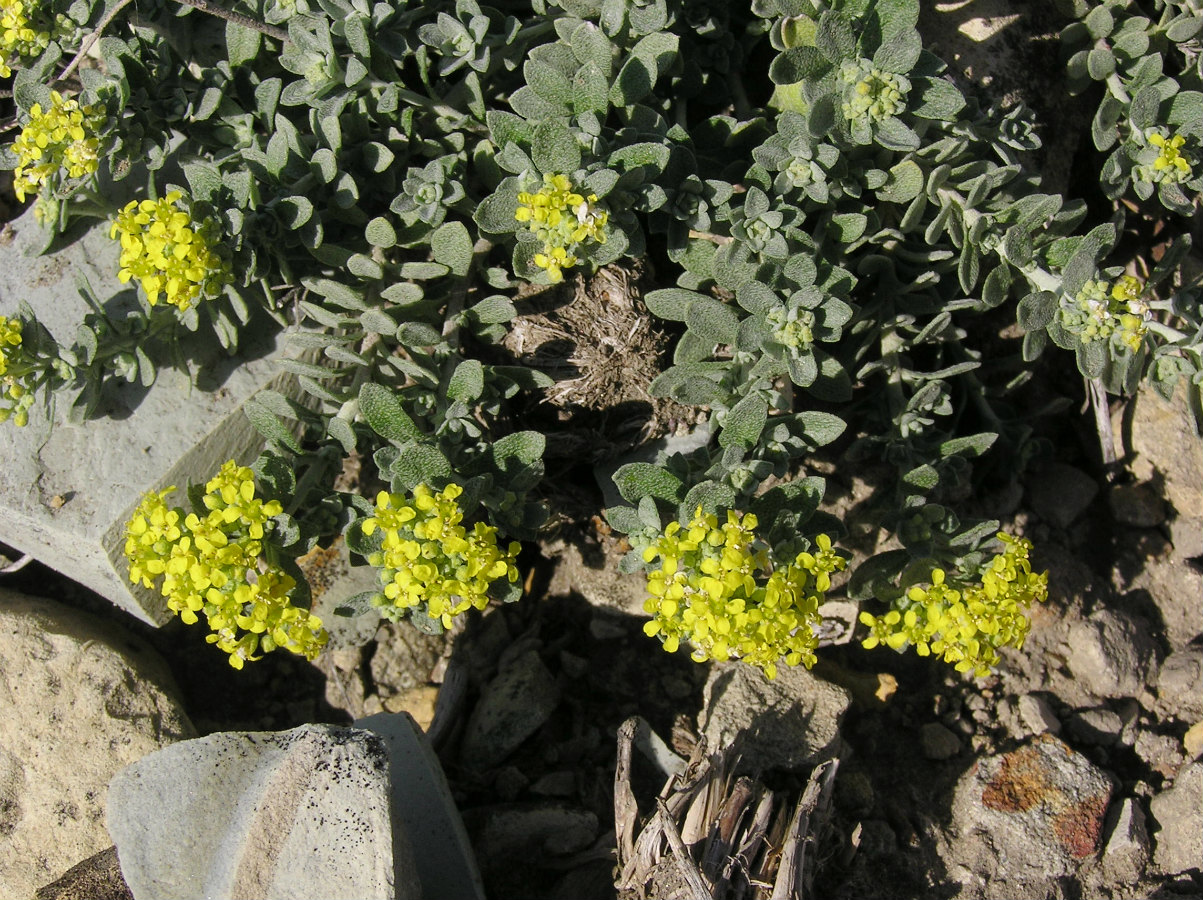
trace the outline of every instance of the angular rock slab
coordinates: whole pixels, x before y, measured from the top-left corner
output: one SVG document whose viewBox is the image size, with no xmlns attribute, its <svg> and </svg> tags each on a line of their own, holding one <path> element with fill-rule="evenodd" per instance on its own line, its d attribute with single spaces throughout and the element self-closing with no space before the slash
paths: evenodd
<svg viewBox="0 0 1203 900">
<path fill-rule="evenodd" d="M 178 701 L 167 668 L 152 648 L 90 615 L 49 600 L 34 598 L 0 588 L 0 848 L 0 898 L 29 897 L 80 861 L 111 845 L 103 820 L 107 783 L 121 768 L 151 752 L 196 733 Z"/>
<path fill-rule="evenodd" d="M 1156 823 L 1154 864 L 1159 871 L 1170 875 L 1203 868 L 1203 762 L 1191 762 L 1178 771 L 1172 787 L 1155 796 L 1150 803 L 1151 814 Z"/>
<path fill-rule="evenodd" d="M 388 750 L 384 739 L 370 731 L 309 724 L 283 733 L 221 733 L 182 743 L 150 755 L 122 770 L 109 785 L 108 827 L 117 847 L 123 873 L 135 900 L 183 900 L 246 897 L 374 900 L 378 898 L 420 898 L 421 890 L 405 829 L 392 816 Z"/>
<path fill-rule="evenodd" d="M 958 839 L 952 841 L 950 864 L 968 865 L 991 881 L 1034 883 L 1071 874 L 1099 849 L 1106 815 L 1114 787 L 1111 777 L 1057 738 L 1043 733 L 1010 753 L 981 759 L 959 782 L 953 798 L 952 827 Z"/>
<path fill-rule="evenodd" d="M 384 739 L 388 747 L 394 816 L 403 824 L 412 849 L 424 900 L 484 900 L 484 890 L 469 838 L 440 764 L 427 738 L 408 714 L 378 714 L 356 720 L 355 727 L 370 730 Z"/>
<path fill-rule="evenodd" d="M 206 389 L 194 385 L 188 374 L 163 366 L 151 389 L 129 386 L 118 389 L 116 415 L 73 426 L 61 420 L 51 429 L 38 402 L 31 411 L 28 427 L 18 428 L 8 421 L 0 432 L 0 540 L 80 582 L 142 620 L 158 626 L 171 617 L 164 600 L 154 592 L 130 585 L 123 553 L 125 524 L 145 491 L 209 479 L 227 458 L 249 463 L 264 442 L 240 410 L 244 402 L 264 387 L 287 390 L 296 380 L 281 374 L 273 361 L 283 354 L 275 339 L 265 339 L 242 362 L 223 358 L 201 368 L 197 376 Z M 0 315 L 15 316 L 20 302 L 25 300 L 60 344 L 70 345 L 89 307 L 76 289 L 76 276 L 84 276 L 102 298 L 125 289 L 117 280 L 119 245 L 108 237 L 108 225 L 95 226 L 56 253 L 31 257 L 44 243 L 31 209 L 0 232 Z"/>
<path fill-rule="evenodd" d="M 759 669 L 744 663 L 734 662 L 714 665 L 703 692 L 703 709 L 699 716 L 699 729 L 712 749 L 725 748 L 738 738 L 741 742 L 743 765 L 750 769 L 795 768 L 812 765 L 839 754 L 842 744 L 839 734 L 840 723 L 851 702 L 852 694 L 844 688 L 824 680 L 802 667 L 780 666 L 775 679 L 769 681 Z"/>
</svg>

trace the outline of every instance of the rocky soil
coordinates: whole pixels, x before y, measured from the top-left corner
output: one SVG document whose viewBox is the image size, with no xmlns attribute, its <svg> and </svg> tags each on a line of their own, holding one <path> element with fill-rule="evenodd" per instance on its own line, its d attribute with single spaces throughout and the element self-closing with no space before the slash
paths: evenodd
<svg viewBox="0 0 1203 900">
<path fill-rule="evenodd" d="M 826 648 L 815 671 L 787 670 L 773 683 L 743 665 L 703 666 L 664 652 L 641 633 L 639 581 L 612 573 L 616 539 L 599 531 L 526 554 L 527 599 L 472 619 L 460 633 L 435 638 L 395 624 L 354 620 L 336 635 L 335 647 L 313 665 L 276 653 L 236 674 L 195 630 L 175 623 L 155 632 L 36 563 L 2 577 L 4 703 L 0 708 L 0 825 L 5 835 L 0 894 L 26 897 L 112 843 L 102 817 L 106 783 L 121 766 L 160 746 L 197 734 L 236 730 L 281 730 L 312 722 L 345 724 L 366 713 L 407 710 L 430 731 L 454 790 L 491 898 L 586 898 L 615 896 L 614 785 L 617 729 L 637 715 L 664 741 L 659 765 L 636 764 L 632 786 L 643 818 L 652 810 L 667 758 L 687 758 L 702 738 L 718 749 L 740 740 L 744 770 L 794 797 L 818 760 L 839 758 L 832 809 L 813 871 L 818 895 L 835 898 L 1203 897 L 1203 442 L 1190 433 L 1185 408 L 1148 393 L 1115 408 L 1122 467 L 1108 472 L 1090 462 L 1096 436 L 1085 431 L 1011 490 L 980 498 L 982 511 L 1003 516 L 1034 541 L 1053 588 L 1048 603 L 1035 610 L 1029 642 L 988 679 L 970 680 L 929 659 L 861 649 L 855 642 Z M 868 487 L 837 465 L 832 487 L 842 487 L 851 522 Z M 863 529 L 848 538 L 865 549 L 874 537 Z"/>
</svg>

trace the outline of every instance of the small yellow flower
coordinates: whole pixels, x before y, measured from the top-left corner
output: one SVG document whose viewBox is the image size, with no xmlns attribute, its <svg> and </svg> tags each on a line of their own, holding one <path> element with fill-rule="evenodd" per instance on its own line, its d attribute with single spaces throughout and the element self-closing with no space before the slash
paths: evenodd
<svg viewBox="0 0 1203 900">
<path fill-rule="evenodd" d="M 594 194 L 584 196 L 575 192 L 568 177 L 561 174 L 545 174 L 543 187 L 536 193 L 522 192 L 518 194 L 519 205 L 515 213 L 515 219 L 526 226 L 543 244 L 543 251 L 535 254 L 534 261 L 538 267 L 546 270 L 551 281 L 558 282 L 563 279 L 563 270 L 574 266 L 579 262 L 576 252 L 586 241 L 604 245 L 607 239 L 608 212 L 597 207 L 598 197 Z"/>
<path fill-rule="evenodd" d="M 474 608 L 483 610 L 489 603 L 489 588 L 500 578 L 516 584 L 519 575 L 515 563 L 521 545 L 513 541 L 504 551 L 497 544 L 497 528 L 478 522 L 469 529 L 462 524 L 463 512 L 456 501 L 463 489 L 452 483 L 437 494 L 422 483 L 414 488 L 410 496 L 381 492 L 377 498 L 374 515 L 363 521 L 362 530 L 367 537 L 381 531 L 381 551 L 369 557 L 369 562 L 380 569 L 382 592 L 374 601 L 384 616 L 396 621 L 421 611 L 450 629 L 454 617 Z"/>
<path fill-rule="evenodd" d="M 56 91 L 51 91 L 51 106 L 47 109 L 36 103 L 30 108 L 30 121 L 25 124 L 13 145 L 13 150 L 19 161 L 14 173 L 14 192 L 19 200 L 24 201 L 27 194 L 37 194 L 47 182 L 63 173 L 70 179 L 82 178 L 93 174 L 98 168 L 100 145 L 98 133 L 104 122 L 104 112 L 96 107 L 80 107 L 75 99 L 66 99 Z"/>
<path fill-rule="evenodd" d="M 121 248 L 119 279 L 124 283 L 137 277 L 152 307 L 162 297 L 183 311 L 196 304 L 200 298 L 215 296 L 230 279 L 228 267 L 215 248 L 218 237 L 217 224 L 208 218 L 196 223 L 188 211 L 181 192 L 173 191 L 159 200 L 131 201 L 119 214 L 110 229 L 110 236 L 120 240 Z"/>
<path fill-rule="evenodd" d="M 978 584 L 959 588 L 946 583 L 946 573 L 938 568 L 932 571 L 929 587 L 912 586 L 894 608 L 879 617 L 863 611 L 858 620 L 870 628 L 870 635 L 861 642 L 868 649 L 883 644 L 900 651 L 912 645 L 920 655 L 937 655 L 961 672 L 972 672 L 979 677 L 986 675 L 1000 660 L 998 649 L 1004 646 L 1021 647 L 1031 625 L 1024 612 L 1033 603 L 1047 599 L 1047 574 L 1032 574 L 1028 557 L 1033 546 L 1029 541 L 998 533 L 1006 549 L 991 560 Z"/>
<path fill-rule="evenodd" d="M 264 501 L 256 495 L 252 470 L 230 461 L 207 483 L 202 502 L 207 513 L 203 516 L 167 506 L 167 497 L 176 490 L 172 487 L 145 495 L 127 524 L 125 550 L 131 581 L 153 589 L 157 584 L 169 607 L 187 624 L 195 624 L 203 613 L 211 632 L 206 639 L 228 654 L 229 663 L 236 669 L 279 647 L 313 660 L 329 640 L 320 619 L 305 609 L 293 605 L 289 596 L 297 584 L 291 576 L 262 559 L 262 542 L 268 519 L 283 512 L 278 500 Z"/>
<path fill-rule="evenodd" d="M 909 80 L 900 75 L 884 71 L 873 65 L 869 60 L 863 59 L 855 62 L 849 61 L 844 63 L 840 73 L 842 82 L 849 85 L 841 109 L 848 120 L 866 119 L 874 123 L 903 112 L 906 107 L 906 96 L 910 88 Z"/>
<path fill-rule="evenodd" d="M 769 679 L 775 677 L 778 664 L 813 666 L 818 642 L 813 629 L 819 624 L 818 608 L 831 584 L 830 574 L 843 568 L 846 561 L 834 552 L 828 535 L 817 536 L 814 550 L 797 554 L 791 562 L 774 564 L 770 550 L 755 538 L 756 516 L 728 511 L 723 522 L 715 514 L 704 515 L 700 508 L 689 523 L 671 522 L 659 539 L 643 551 L 646 563 L 660 563 L 647 574 L 648 597 L 643 607 L 653 618 L 643 627 L 646 634 L 660 638 L 666 651 L 674 652 L 684 643 L 692 644 L 694 661 L 738 659 L 763 669 Z"/>
<path fill-rule="evenodd" d="M 8 61 L 14 57 L 22 60 L 38 56 L 48 45 L 52 39 L 52 34 L 36 23 L 35 19 L 40 18 L 41 4 L 27 0 L 0 0 L 0 77 L 10 77 L 12 73 Z"/>
<path fill-rule="evenodd" d="M 1153 169 L 1168 180 L 1175 181 L 1182 181 L 1189 180 L 1192 175 L 1192 168 L 1189 159 L 1183 154 L 1182 149 L 1186 141 L 1184 136 L 1179 134 L 1171 136 L 1155 132 L 1148 136 L 1149 143 L 1159 148 L 1160 153 L 1153 163 Z"/>
</svg>

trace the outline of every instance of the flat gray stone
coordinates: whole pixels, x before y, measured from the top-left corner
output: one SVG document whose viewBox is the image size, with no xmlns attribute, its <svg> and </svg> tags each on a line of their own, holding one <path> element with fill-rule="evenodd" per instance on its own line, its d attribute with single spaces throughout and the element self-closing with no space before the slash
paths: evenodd
<svg viewBox="0 0 1203 900">
<path fill-rule="evenodd" d="M 989 882 L 1034 883 L 1071 874 L 1100 848 L 1104 824 L 1113 789 L 1111 777 L 1061 741 L 1047 734 L 1036 737 L 1010 753 L 983 758 L 963 776 L 955 789 L 952 808 L 953 839 L 943 852 L 948 865 L 966 865 Z"/>
<path fill-rule="evenodd" d="M 839 734 L 839 725 L 851 702 L 851 693 L 844 688 L 821 679 L 803 667 L 779 666 L 775 680 L 768 680 L 761 670 L 741 662 L 714 664 L 703 692 L 703 708 L 699 716 L 699 729 L 712 749 L 726 748 L 738 739 L 742 750 L 743 765 L 751 770 L 777 768 L 792 769 L 814 764 L 840 754 L 842 743 Z"/>
<path fill-rule="evenodd" d="M 369 716 L 355 721 L 355 727 L 370 730 L 383 738 L 387 745 L 394 816 L 403 826 L 412 850 L 424 900 L 484 900 L 484 890 L 471 845 L 442 768 L 426 736 L 409 715 L 402 713 Z"/>
<path fill-rule="evenodd" d="M 50 600 L 26 596 L 0 587 L 0 845 L 0 897 L 29 897 L 81 861 L 112 845 L 103 820 L 107 784 L 119 770 L 148 753 L 196 734 L 177 698 L 168 669 L 151 647 L 92 616 Z"/>
<path fill-rule="evenodd" d="M 108 828 L 116 843 L 123 873 L 135 900 L 192 900 L 196 898 L 266 897 L 323 900 L 330 898 L 420 898 L 421 890 L 405 830 L 392 816 L 388 746 L 381 736 L 366 730 L 307 725 L 283 733 L 220 733 L 182 743 L 150 755 L 122 770 L 109 785 Z"/>
<path fill-rule="evenodd" d="M 1156 821 L 1154 863 L 1155 867 L 1164 874 L 1173 875 L 1192 869 L 1198 870 L 1203 864 L 1203 762 L 1192 762 L 1178 771 L 1172 787 L 1154 797 L 1149 805 L 1152 817 Z"/>
<path fill-rule="evenodd" d="M 1045 699 L 1038 695 L 1029 693 L 1020 697 L 1017 702 L 1017 713 L 1020 721 L 1025 729 L 1027 735 L 1039 734 L 1047 732 L 1056 735 L 1061 731 L 1061 723 L 1052 708 Z"/>
<path fill-rule="evenodd" d="M 1156 683 L 1158 671 L 1157 648 L 1144 621 L 1121 612 L 1105 609 L 1095 612 L 1086 619 L 1075 621 L 1070 628 L 1068 638 L 1068 666 L 1074 677 L 1087 691 L 1098 697 L 1138 697 L 1148 684 Z"/>
<path fill-rule="evenodd" d="M 1120 433 L 1127 439 L 1127 448 L 1132 456 L 1129 467 L 1139 482 L 1154 481 L 1163 485 L 1164 494 L 1170 505 L 1179 516 L 1199 516 L 1203 506 L 1203 443 L 1194 432 L 1191 422 L 1191 414 L 1186 384 L 1179 384 L 1172 401 L 1166 401 L 1149 386 L 1142 386 L 1131 406 L 1130 419 Z"/>
<path fill-rule="evenodd" d="M 559 703 L 561 693 L 555 678 L 543 663 L 537 651 L 532 649 L 522 653 L 501 668 L 497 675 L 485 688 L 468 721 L 460 751 L 462 765 L 478 770 L 489 769 L 501 763 L 525 740 L 545 723 Z"/>
<path fill-rule="evenodd" d="M 115 415 L 74 426 L 61 421 L 51 429 L 38 404 L 31 410 L 29 425 L 21 429 L 8 422 L 0 430 L 0 539 L 104 596 L 137 618 L 157 626 L 172 617 L 158 593 L 130 584 L 123 554 L 125 524 L 145 492 L 209 479 L 227 458 L 250 462 L 264 442 L 240 410 L 245 401 L 266 386 L 288 392 L 295 379 L 281 374 L 274 363 L 283 350 L 270 338 L 243 362 L 218 357 L 202 367 L 196 386 L 188 374 L 163 366 L 150 390 L 130 385 L 117 390 Z M 77 276 L 85 276 L 103 300 L 127 289 L 116 280 L 119 245 L 108 237 L 108 225 L 97 225 L 56 253 L 36 258 L 27 255 L 42 245 L 41 230 L 29 210 L 5 229 L 4 266 L 0 267 L 0 314 L 15 316 L 20 302 L 26 300 L 57 341 L 70 346 L 89 307 L 75 288 Z M 119 309 L 134 302 L 125 297 L 111 302 Z"/>
</svg>

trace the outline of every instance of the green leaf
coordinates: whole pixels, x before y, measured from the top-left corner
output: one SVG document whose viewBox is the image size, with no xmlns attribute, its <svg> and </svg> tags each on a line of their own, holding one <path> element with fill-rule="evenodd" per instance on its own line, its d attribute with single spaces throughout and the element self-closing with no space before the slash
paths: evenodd
<svg viewBox="0 0 1203 900">
<path fill-rule="evenodd" d="M 493 234 L 501 234 L 512 233 L 518 230 L 521 224 L 514 217 L 519 205 L 517 197 L 520 189 L 516 178 L 511 177 L 503 180 L 496 191 L 481 202 L 474 213 L 474 221 L 483 231 Z"/>
<path fill-rule="evenodd" d="M 806 436 L 814 446 L 823 446 L 832 442 L 839 438 L 846 428 L 845 422 L 836 415 L 817 411 L 805 411 L 795 416 L 795 420 L 801 425 Z"/>
<path fill-rule="evenodd" d="M 390 442 L 399 443 L 419 439 L 422 435 L 414 421 L 405 411 L 400 399 L 388 388 L 368 381 L 360 387 L 359 398 L 360 410 L 369 426 L 378 434 Z"/>
<path fill-rule="evenodd" d="M 977 457 L 988 451 L 998 438 L 998 433 L 985 432 L 951 439 L 941 443 L 939 447 L 940 458 L 945 458 L 955 455 L 962 455 L 968 457 Z"/>
<path fill-rule="evenodd" d="M 612 528 L 620 533 L 629 534 L 642 530 L 644 526 L 636 509 L 626 505 L 621 505 L 606 508 L 603 512 L 605 519 Z"/>
<path fill-rule="evenodd" d="M 211 202 L 214 196 L 220 192 L 223 186 L 222 176 L 218 168 L 205 160 L 193 160 L 182 164 L 182 168 L 190 189 L 193 199 L 207 202 Z"/>
<path fill-rule="evenodd" d="M 608 165 L 612 167 L 621 167 L 627 170 L 645 166 L 659 172 L 663 170 L 669 164 L 670 154 L 669 148 L 660 143 L 642 142 L 621 147 L 611 153 L 607 161 Z"/>
<path fill-rule="evenodd" d="M 767 285 L 760 282 L 752 281 L 738 287 L 736 298 L 740 306 L 748 312 L 754 315 L 763 315 L 781 306 L 781 301 L 773 290 Z"/>
<path fill-rule="evenodd" d="M 362 292 L 351 288 L 341 283 L 329 279 L 305 277 L 301 279 L 303 286 L 343 309 L 360 311 L 367 308 Z"/>
<path fill-rule="evenodd" d="M 290 229 L 296 229 L 307 223 L 312 218 L 314 211 L 313 204 L 307 198 L 300 196 L 289 196 L 281 199 L 277 202 L 276 211 L 281 224 Z"/>
<path fill-rule="evenodd" d="M 274 441 L 297 453 L 301 453 L 301 447 L 293 431 L 257 396 L 249 399 L 243 406 L 244 414 L 260 434 L 269 441 Z"/>
<path fill-rule="evenodd" d="M 528 58 L 524 66 L 524 72 L 528 86 L 543 102 L 556 108 L 566 107 L 571 103 L 572 93 L 571 85 L 567 76 L 550 63 L 534 58 Z"/>
<path fill-rule="evenodd" d="M 380 295 L 382 299 L 401 307 L 413 305 L 424 299 L 425 293 L 420 285 L 409 282 L 397 282 L 383 289 Z"/>
<path fill-rule="evenodd" d="M 740 446 L 749 450 L 755 446 L 763 431 L 768 416 L 768 403 L 763 393 L 755 393 L 741 399 L 727 414 L 718 438 L 721 447 Z"/>
<path fill-rule="evenodd" d="M 541 461 L 546 448 L 546 439 L 541 433 L 534 431 L 523 431 L 510 434 L 494 442 L 491 448 L 492 456 L 498 468 L 504 471 L 510 468 L 506 462 L 512 459 L 526 466 L 533 466 Z"/>
<path fill-rule="evenodd" d="M 714 514 L 721 510 L 733 509 L 736 503 L 735 491 L 730 486 L 716 481 L 708 480 L 694 485 L 688 492 L 678 507 L 678 516 L 680 521 L 687 522 L 696 514 L 699 506 L 704 514 Z"/>
<path fill-rule="evenodd" d="M 225 31 L 227 50 L 227 58 L 231 68 L 236 68 L 245 63 L 253 61 L 258 54 L 261 42 L 261 33 L 257 30 L 227 21 Z"/>
<path fill-rule="evenodd" d="M 414 440 L 404 443 L 399 447 L 400 452 L 389 468 L 390 488 L 397 493 L 408 493 L 419 484 L 425 484 L 432 488 L 440 487 L 442 483 L 453 477 L 454 472 L 448 459 L 434 444 Z"/>
<path fill-rule="evenodd" d="M 902 477 L 903 483 L 924 493 L 933 490 L 939 482 L 939 475 L 936 469 L 929 464 L 923 464 L 906 472 Z"/>
<path fill-rule="evenodd" d="M 610 87 L 608 79 L 596 65 L 589 63 L 581 66 L 573 78 L 571 84 L 571 101 L 575 113 L 579 114 L 592 111 L 604 116 L 609 110 Z"/>
<path fill-rule="evenodd" d="M 770 66 L 769 73 L 771 80 L 778 85 L 787 85 L 819 78 L 830 69 L 830 63 L 816 47 L 801 46 L 788 49 L 781 53 Z"/>
<path fill-rule="evenodd" d="M 901 204 L 909 202 L 923 190 L 925 182 L 923 170 L 913 160 L 907 159 L 891 167 L 889 177 L 883 186 L 877 190 L 877 195 L 880 200 Z"/>
<path fill-rule="evenodd" d="M 635 57 L 629 57 L 623 65 L 610 89 L 609 99 L 612 106 L 625 107 L 635 105 L 651 92 L 653 85 L 653 74 L 645 61 Z"/>
<path fill-rule="evenodd" d="M 541 124 L 535 129 L 532 152 L 532 160 L 542 173 L 570 174 L 581 166 L 581 147 L 568 127 L 558 122 L 548 121 Z"/>
<path fill-rule="evenodd" d="M 1088 378 L 1099 378 L 1104 374 L 1107 362 L 1107 355 L 1105 341 L 1097 340 L 1087 343 L 1080 343 L 1074 348 L 1079 371 Z"/>
<path fill-rule="evenodd" d="M 913 29 L 902 29 L 887 38 L 875 52 L 873 58 L 873 65 L 888 72 L 907 75 L 918 61 L 923 48 L 919 33 Z"/>
<path fill-rule="evenodd" d="M 1203 137 L 1203 93 L 1196 91 L 1181 91 L 1170 99 L 1169 111 L 1166 115 L 1166 123 L 1181 131 L 1193 133 L 1198 137 Z"/>
<path fill-rule="evenodd" d="M 913 80 L 910 112 L 917 117 L 947 121 L 955 121 L 957 115 L 964 107 L 966 103 L 964 96 L 956 86 L 942 78 L 918 77 Z"/>
<path fill-rule="evenodd" d="M 896 117 L 890 116 L 879 122 L 874 132 L 874 137 L 878 144 L 888 149 L 903 151 L 917 150 L 920 145 L 919 137 L 916 133 Z"/>
<path fill-rule="evenodd" d="M 448 382 L 446 393 L 450 399 L 467 403 L 471 403 L 479 399 L 483 393 L 484 387 L 484 371 L 482 363 L 478 360 L 472 359 L 466 359 L 459 363 Z"/>
<path fill-rule="evenodd" d="M 387 218 L 379 216 L 369 221 L 365 229 L 365 237 L 370 245 L 384 249 L 391 248 L 397 244 L 397 233 L 393 226 Z"/>
<path fill-rule="evenodd" d="M 739 317 L 731 307 L 716 299 L 707 295 L 698 295 L 686 311 L 686 323 L 691 331 L 703 338 L 716 344 L 734 345 L 738 337 Z"/>
<path fill-rule="evenodd" d="M 1026 331 L 1034 331 L 1045 328 L 1054 319 L 1058 306 L 1057 296 L 1049 291 L 1031 292 L 1021 300 L 1017 308 L 1017 316 L 1018 324 Z"/>
<path fill-rule="evenodd" d="M 1115 71 L 1116 63 L 1114 55 L 1109 48 L 1101 47 L 1095 47 L 1089 51 L 1087 58 L 1087 70 L 1090 77 L 1097 81 L 1103 81 Z"/>
<path fill-rule="evenodd" d="M 489 295 L 468 309 L 468 316 L 480 324 L 505 324 L 511 321 L 517 314 L 517 309 L 511 300 L 503 295 Z"/>
<path fill-rule="evenodd" d="M 461 221 L 448 221 L 439 227 L 431 237 L 432 255 L 435 261 L 447 266 L 454 275 L 465 276 L 470 270 L 473 258 L 473 245 L 471 237 Z"/>
<path fill-rule="evenodd" d="M 868 221 L 866 215 L 859 213 L 837 213 L 831 217 L 828 232 L 841 243 L 850 243 L 861 237 L 866 230 Z"/>
<path fill-rule="evenodd" d="M 650 496 L 675 504 L 679 501 L 683 485 L 681 479 L 664 468 L 650 463 L 636 462 L 621 466 L 613 475 L 613 480 L 623 498 L 628 502 L 634 504 L 639 502 L 643 497 Z"/>
<path fill-rule="evenodd" d="M 677 288 L 668 288 L 649 292 L 643 298 L 648 310 L 661 319 L 684 322 L 690 305 L 702 295 L 695 292 Z"/>
</svg>

